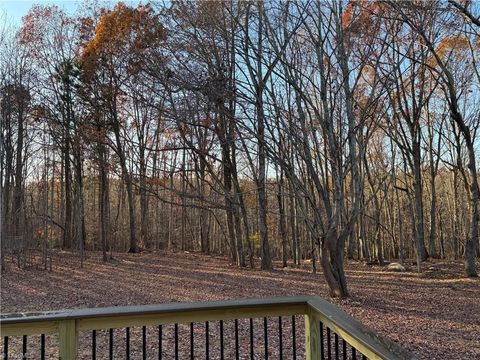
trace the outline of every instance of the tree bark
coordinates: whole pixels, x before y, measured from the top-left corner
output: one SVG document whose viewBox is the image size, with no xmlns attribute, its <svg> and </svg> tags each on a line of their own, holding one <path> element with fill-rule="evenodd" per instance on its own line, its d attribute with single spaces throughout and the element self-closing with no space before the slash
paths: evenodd
<svg viewBox="0 0 480 360">
<path fill-rule="evenodd" d="M 24 127 L 24 103 L 26 99 L 23 99 L 23 91 L 17 91 L 17 103 L 19 107 L 17 117 L 17 142 L 15 168 L 15 182 L 13 201 L 13 211 L 14 229 L 15 235 L 19 236 L 24 234 L 24 211 L 23 206 L 24 200 L 23 187 L 24 183 L 23 176 L 23 167 Z"/>
<path fill-rule="evenodd" d="M 321 264 L 325 278 L 330 290 L 330 296 L 340 298 L 347 298 L 349 295 L 347 288 L 344 266 L 344 257 L 343 248 L 341 249 L 336 245 L 340 242 L 337 236 L 336 231 L 332 231 L 324 238 L 322 246 Z"/>
<path fill-rule="evenodd" d="M 71 169 L 70 154 L 70 139 L 68 135 L 64 138 L 63 156 L 64 168 L 64 178 L 63 180 L 65 185 L 64 192 L 65 197 L 64 220 L 64 226 L 63 247 L 67 249 L 72 249 L 72 183 Z"/>
<path fill-rule="evenodd" d="M 120 125 L 118 117 L 117 119 L 116 109 L 113 112 L 113 118 L 114 126 L 113 126 L 116 144 L 116 151 L 119 158 L 122 173 L 122 177 L 126 187 L 127 195 L 128 206 L 129 220 L 129 253 L 137 253 L 140 251 L 137 244 L 135 218 L 135 207 L 133 189 L 132 179 L 128 171 L 124 149 L 121 141 L 120 134 Z"/>
</svg>

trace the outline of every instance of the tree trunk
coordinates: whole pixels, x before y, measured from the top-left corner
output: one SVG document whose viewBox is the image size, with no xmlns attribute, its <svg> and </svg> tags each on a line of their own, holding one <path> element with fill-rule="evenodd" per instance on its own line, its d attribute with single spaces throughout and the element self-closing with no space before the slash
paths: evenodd
<svg viewBox="0 0 480 360">
<path fill-rule="evenodd" d="M 323 242 L 322 247 L 321 264 L 325 278 L 330 290 L 330 296 L 340 298 L 346 298 L 349 296 L 346 282 L 344 267 L 344 258 L 343 249 L 338 251 L 337 241 L 338 241 L 335 231 L 331 231 L 331 233 L 326 236 Z"/>
<path fill-rule="evenodd" d="M 436 219 L 437 199 L 436 186 L 435 182 L 437 174 L 438 165 L 440 158 L 440 154 L 438 154 L 437 163 L 434 159 L 433 137 L 434 139 L 433 132 L 430 116 L 430 111 L 428 107 L 426 112 L 428 129 L 429 165 L 430 171 L 431 204 L 430 209 L 430 224 L 429 247 L 429 253 L 432 258 L 438 257 L 435 244 L 437 235 L 437 224 Z M 437 145 L 440 146 L 440 140 Z"/>
<path fill-rule="evenodd" d="M 210 254 L 210 243 L 209 238 L 210 228 L 209 215 L 208 210 L 204 209 L 200 209 L 200 238 L 201 252 L 206 254 Z M 205 174 L 205 165 L 204 161 L 200 160 L 199 168 L 200 174 L 200 192 L 202 197 L 206 196 L 206 191 L 205 187 L 206 183 Z"/>
<path fill-rule="evenodd" d="M 435 185 L 435 181 L 436 175 L 434 170 L 432 168 L 431 173 L 431 197 L 430 220 L 430 225 L 429 248 L 430 257 L 434 258 L 438 256 L 437 255 L 435 243 L 437 235 L 436 209 L 437 199 L 436 189 Z"/>
<path fill-rule="evenodd" d="M 71 249 L 72 245 L 72 197 L 71 199 L 72 191 L 72 179 L 71 174 L 70 151 L 70 140 L 68 136 L 64 140 L 64 151 L 63 155 L 64 169 L 64 173 L 65 193 L 64 224 L 64 228 L 63 247 L 67 249 Z"/>
<path fill-rule="evenodd" d="M 282 252 L 282 265 L 284 268 L 287 267 L 288 256 L 287 239 L 287 234 L 285 214 L 285 207 L 282 193 L 284 186 L 283 171 L 281 171 L 280 178 L 278 184 L 277 197 L 279 212 L 279 234 L 281 242 Z"/>
<path fill-rule="evenodd" d="M 107 253 L 109 245 L 110 224 L 109 209 L 109 190 L 108 177 L 107 162 L 106 149 L 103 143 L 99 145 L 100 176 L 99 187 L 99 198 L 100 232 L 101 237 L 102 249 L 103 261 L 107 261 Z"/>
<path fill-rule="evenodd" d="M 245 267 L 245 259 L 243 245 L 243 236 L 241 220 L 241 215 L 240 210 L 238 205 L 238 196 L 236 196 L 236 198 L 235 202 L 236 202 L 234 214 L 235 225 L 236 245 L 236 250 L 237 266 L 241 267 Z"/>
<path fill-rule="evenodd" d="M 24 133 L 24 120 L 23 107 L 20 103 L 17 118 L 18 125 L 17 130 L 17 141 L 15 173 L 15 183 L 13 201 L 13 211 L 14 229 L 15 235 L 19 236 L 24 234 L 24 208 L 23 204 L 24 200 L 23 187 L 23 155 Z"/>
<path fill-rule="evenodd" d="M 133 191 L 132 179 L 128 171 L 125 154 L 120 138 L 120 125 L 114 114 L 114 131 L 116 142 L 116 151 L 119 158 L 122 174 L 123 180 L 125 184 L 127 193 L 128 208 L 129 218 L 129 253 L 138 253 L 139 249 L 137 243 L 136 235 L 135 214 L 134 196 Z"/>
<path fill-rule="evenodd" d="M 469 130 L 466 134 L 466 142 L 468 155 L 469 159 L 468 168 L 470 171 L 471 182 L 470 186 L 471 200 L 471 216 L 469 232 L 467 240 L 465 244 L 465 270 L 468 277 L 478 277 L 476 266 L 476 247 L 478 246 L 479 236 L 478 227 L 479 229 L 480 214 L 479 210 L 480 204 L 480 192 L 478 180 L 478 175 L 476 167 L 475 152 L 474 145 L 471 139 Z"/>
<path fill-rule="evenodd" d="M 85 231 L 84 201 L 83 198 L 83 187 L 82 166 L 82 162 L 80 150 L 80 145 L 76 143 L 74 151 L 75 173 L 75 206 L 76 204 L 75 215 L 76 238 L 77 240 L 81 255 L 81 259 L 83 262 L 86 236 Z"/>
<path fill-rule="evenodd" d="M 146 167 L 144 155 L 144 149 L 140 156 L 140 216 L 140 222 L 141 220 L 140 228 L 141 236 L 140 240 L 144 247 L 147 248 L 149 247 L 148 231 L 149 227 L 148 210 L 148 198 L 147 194 L 146 171 Z"/>
<path fill-rule="evenodd" d="M 421 262 L 426 261 L 428 257 L 428 253 L 425 247 L 424 225 L 423 202 L 423 194 L 421 170 L 421 165 L 420 142 L 415 140 L 413 144 L 414 182 L 414 201 L 415 237 L 417 256 L 417 267 L 419 272 L 421 269 Z"/>
</svg>

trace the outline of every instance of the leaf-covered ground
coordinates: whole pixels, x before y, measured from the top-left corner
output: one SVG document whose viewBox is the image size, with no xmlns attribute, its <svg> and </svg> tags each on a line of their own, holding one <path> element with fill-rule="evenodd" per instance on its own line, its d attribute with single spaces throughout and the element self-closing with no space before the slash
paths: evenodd
<svg viewBox="0 0 480 360">
<path fill-rule="evenodd" d="M 2 274 L 1 291 L 1 313 L 65 309 L 70 308 L 112 306 L 242 298 L 299 295 L 317 295 L 328 300 L 328 291 L 321 274 L 312 274 L 309 268 L 281 268 L 268 272 L 255 269 L 239 269 L 229 264 L 225 258 L 188 253 L 166 254 L 159 253 L 115 254 L 113 260 L 103 264 L 99 253 L 89 253 L 83 268 L 79 268 L 78 258 L 66 252 L 55 253 L 52 272 L 37 269 L 21 270 L 7 262 L 7 271 Z M 381 335 L 400 344 L 420 359 L 480 359 L 480 280 L 463 278 L 463 267 L 461 262 L 445 262 L 438 261 L 425 263 L 425 272 L 420 275 L 413 272 L 393 273 L 360 263 L 349 263 L 346 268 L 351 298 L 344 301 L 330 300 Z M 248 324 L 241 329 L 240 346 L 248 347 Z M 107 334 L 99 333 L 97 343 L 106 343 Z M 165 329 L 165 337 L 171 336 L 173 329 Z M 187 338 L 189 329 L 181 329 L 183 336 Z M 156 335 L 149 328 L 148 339 Z M 291 324 L 285 319 L 284 332 Z M 99 345 L 99 353 L 108 351 Z M 217 326 L 210 331 L 219 331 Z M 270 358 L 277 358 L 274 352 Z"/>
</svg>

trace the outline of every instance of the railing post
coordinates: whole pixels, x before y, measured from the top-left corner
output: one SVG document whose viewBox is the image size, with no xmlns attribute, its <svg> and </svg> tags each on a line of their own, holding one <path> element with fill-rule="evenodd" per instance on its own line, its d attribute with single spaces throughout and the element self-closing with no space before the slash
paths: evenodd
<svg viewBox="0 0 480 360">
<path fill-rule="evenodd" d="M 64 360 L 73 360 L 77 359 L 78 347 L 78 332 L 76 326 L 76 320 L 61 320 L 58 325 L 59 337 L 59 359 Z"/>
<path fill-rule="evenodd" d="M 309 308 L 305 317 L 305 344 L 306 360 L 320 360 L 320 320 L 319 318 L 311 308 Z"/>
</svg>

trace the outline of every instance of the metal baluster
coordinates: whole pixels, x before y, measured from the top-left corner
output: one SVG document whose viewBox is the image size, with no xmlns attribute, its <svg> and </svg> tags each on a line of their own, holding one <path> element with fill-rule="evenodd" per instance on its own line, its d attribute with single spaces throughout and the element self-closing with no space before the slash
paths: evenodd
<svg viewBox="0 0 480 360">
<path fill-rule="evenodd" d="M 367 360 L 367 357 L 364 355 L 362 355 L 362 360 Z"/>
<path fill-rule="evenodd" d="M 292 332 L 293 340 L 292 338 L 293 356 L 293 360 L 296 360 L 296 328 L 295 317 L 293 314 L 292 319 Z"/>
<path fill-rule="evenodd" d="M 356 360 L 356 348 L 352 346 L 352 360 Z"/>
<path fill-rule="evenodd" d="M 8 360 L 8 343 L 9 339 L 8 336 L 5 336 L 4 339 L 3 356 L 4 359 L 7 360 Z"/>
<path fill-rule="evenodd" d="M 109 329 L 109 359 L 112 360 L 113 360 L 113 329 Z"/>
<path fill-rule="evenodd" d="M 143 360 L 146 360 L 147 356 L 146 358 L 146 326 L 143 326 L 142 329 L 142 350 Z"/>
<path fill-rule="evenodd" d="M 126 359 L 129 360 L 130 356 L 130 328 L 128 327 L 126 327 Z"/>
<path fill-rule="evenodd" d="M 190 348 L 191 360 L 194 360 L 194 324 L 192 323 L 190 323 Z"/>
<path fill-rule="evenodd" d="M 235 319 L 235 348 L 236 360 L 239 360 L 239 340 L 238 323 L 238 319 Z"/>
<path fill-rule="evenodd" d="M 254 359 L 254 345 L 253 322 L 253 318 L 250 318 L 250 356 L 252 360 Z"/>
<path fill-rule="evenodd" d="M 325 358 L 324 340 L 324 329 L 323 322 L 320 322 L 320 354 L 321 360 L 324 360 Z"/>
<path fill-rule="evenodd" d="M 342 342 L 343 348 L 343 360 L 347 360 L 347 343 L 343 338 Z"/>
<path fill-rule="evenodd" d="M 220 354 L 221 360 L 224 360 L 224 335 L 223 320 L 220 320 L 220 349 L 221 353 Z"/>
<path fill-rule="evenodd" d="M 162 358 L 162 325 L 159 325 L 158 328 L 158 350 L 159 348 L 158 356 L 159 360 L 163 359 Z"/>
<path fill-rule="evenodd" d="M 330 360 L 332 359 L 331 346 L 331 332 L 329 327 L 327 327 L 327 350 L 328 360 Z"/>
<path fill-rule="evenodd" d="M 93 330 L 92 333 L 92 360 L 95 360 L 96 358 L 96 330 Z"/>
<path fill-rule="evenodd" d="M 178 325 L 176 322 L 174 325 L 175 341 L 175 345 L 174 349 L 175 353 L 175 359 L 178 360 Z"/>
<path fill-rule="evenodd" d="M 27 336 L 25 335 L 23 336 L 22 345 L 22 359 L 27 359 Z"/>
<path fill-rule="evenodd" d="M 45 334 L 41 334 L 40 341 L 41 339 L 41 360 L 44 360 L 45 358 Z"/>
<path fill-rule="evenodd" d="M 339 339 L 337 333 L 334 333 L 335 349 L 335 359 L 338 360 L 339 360 Z"/>
<path fill-rule="evenodd" d="M 268 328 L 267 317 L 264 317 L 264 336 L 265 354 L 265 360 L 268 360 Z"/>
<path fill-rule="evenodd" d="M 209 358 L 209 323 L 208 320 L 205 324 L 206 342 L 206 359 L 208 360 Z"/>
<path fill-rule="evenodd" d="M 283 317 L 279 316 L 279 357 L 280 355 L 279 359 L 282 360 L 283 360 L 283 342 L 282 325 L 282 318 Z"/>
</svg>

